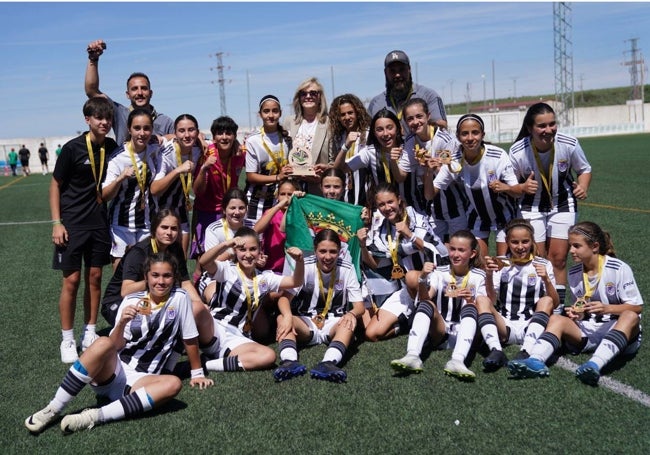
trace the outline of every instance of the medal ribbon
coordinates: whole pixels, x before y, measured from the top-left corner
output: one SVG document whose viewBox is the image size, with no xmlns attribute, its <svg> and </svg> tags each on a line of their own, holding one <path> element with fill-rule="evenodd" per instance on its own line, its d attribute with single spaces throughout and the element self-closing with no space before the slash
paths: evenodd
<svg viewBox="0 0 650 455">
<path fill-rule="evenodd" d="M 390 99 L 391 105 L 396 113 L 397 117 L 401 121 L 403 114 L 403 110 L 401 107 L 398 111 L 397 104 L 392 95 L 390 95 Z M 406 101 L 410 98 L 413 93 L 412 87 L 404 101 Z"/>
<path fill-rule="evenodd" d="M 151 238 L 150 241 L 153 253 L 156 254 L 158 253 L 158 246 L 156 240 L 153 238 Z"/>
<path fill-rule="evenodd" d="M 380 150 L 379 153 L 379 157 L 383 167 L 385 175 L 386 182 L 388 183 L 392 183 L 392 182 L 388 160 L 385 155 L 385 153 Z"/>
<path fill-rule="evenodd" d="M 242 283 L 242 287 L 244 291 L 246 297 L 247 305 L 247 312 L 246 319 L 249 324 L 251 323 L 254 310 L 256 310 L 259 303 L 260 294 L 259 291 L 258 278 L 256 272 L 252 279 L 253 285 L 253 294 L 252 299 L 248 284 L 248 280 L 238 263 L 237 267 L 237 271 L 240 277 Z"/>
<path fill-rule="evenodd" d="M 516 258 L 510 257 L 508 258 L 511 263 L 516 264 L 524 264 L 528 263 L 534 259 L 534 257 L 532 253 L 530 253 L 527 257 L 523 258 Z"/>
<path fill-rule="evenodd" d="M 391 227 L 390 222 L 386 219 L 387 227 L 387 242 L 393 264 L 394 266 L 398 266 L 398 241 L 399 235 L 397 232 L 395 242 L 393 242 L 391 231 Z M 406 222 L 408 214 L 404 212 L 403 222 Z"/>
<path fill-rule="evenodd" d="M 467 160 L 465 157 L 464 153 L 462 154 L 461 163 L 461 169 L 463 163 L 466 163 L 470 165 L 474 165 L 478 163 L 482 158 L 485 152 L 485 147 L 483 146 L 482 145 L 480 153 L 476 158 L 471 161 Z"/>
<path fill-rule="evenodd" d="M 100 187 L 103 174 L 105 159 L 105 148 L 103 143 L 100 147 L 100 167 L 98 172 L 95 165 L 95 159 L 91 141 L 89 132 L 86 136 L 86 143 L 93 176 L 95 180 L 96 192 L 98 198 L 98 202 L 100 201 L 102 196 L 101 194 Z M 99 172 L 99 176 L 97 175 Z"/>
<path fill-rule="evenodd" d="M 184 195 L 186 200 L 190 200 L 190 189 L 192 185 L 192 175 L 189 171 L 186 175 L 180 174 L 178 178 L 180 179 Z M 176 142 L 173 143 L 175 149 L 178 166 L 182 165 L 182 159 L 180 145 Z M 191 157 L 191 150 L 190 152 L 190 159 Z"/>
<path fill-rule="evenodd" d="M 540 157 L 538 152 L 532 141 L 530 143 L 533 151 L 537 166 L 540 171 L 540 174 L 543 185 L 546 190 L 548 194 L 551 205 L 553 200 L 551 190 L 552 192 L 552 176 L 555 153 L 554 144 L 551 151 L 548 173 L 546 175 L 543 169 Z"/>
<path fill-rule="evenodd" d="M 260 131 L 262 143 L 263 147 L 271 158 L 275 165 L 276 169 L 275 174 L 279 174 L 283 166 L 286 161 L 284 158 L 284 152 L 283 141 L 280 133 L 278 131 L 280 149 L 278 153 L 273 152 L 267 144 L 265 140 L 265 134 L 263 126 Z"/>
<path fill-rule="evenodd" d="M 600 281 L 605 261 L 605 257 L 602 255 L 598 255 L 598 271 L 596 276 L 597 278 L 596 283 L 593 287 L 590 286 L 589 277 L 587 273 L 583 271 L 583 280 L 584 288 L 585 292 L 584 297 L 585 300 L 589 300 L 592 296 L 596 290 Z"/>
<path fill-rule="evenodd" d="M 140 197 L 144 199 L 145 195 L 146 178 L 147 170 L 147 164 L 146 147 L 145 150 L 145 158 L 142 162 L 142 170 L 141 173 L 137 165 L 136 156 L 133 149 L 131 142 L 125 143 L 125 147 L 129 153 L 133 166 L 136 179 L 141 192 Z"/>
<path fill-rule="evenodd" d="M 318 276 L 319 282 L 319 289 L 320 293 L 319 296 L 324 298 L 325 305 L 323 311 L 319 314 L 320 318 L 324 320 L 330 308 L 333 296 L 334 286 L 336 279 L 337 268 L 335 264 L 330 274 L 330 279 L 328 287 L 327 294 L 325 295 L 321 269 L 317 267 Z"/>
<path fill-rule="evenodd" d="M 461 289 L 465 289 L 468 283 L 470 275 L 470 271 L 468 271 L 468 272 L 464 277 L 461 283 L 460 287 L 458 287 L 459 291 Z M 451 279 L 450 283 L 458 284 L 457 283 L 457 279 L 452 269 L 450 269 L 450 273 Z"/>
</svg>

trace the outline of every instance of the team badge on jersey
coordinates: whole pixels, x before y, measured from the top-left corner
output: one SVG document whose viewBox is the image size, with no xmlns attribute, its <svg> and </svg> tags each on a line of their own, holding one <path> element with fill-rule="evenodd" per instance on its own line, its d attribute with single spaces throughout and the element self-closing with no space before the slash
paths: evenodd
<svg viewBox="0 0 650 455">
<path fill-rule="evenodd" d="M 259 280 L 259 289 L 260 293 L 264 293 L 268 292 L 268 283 L 266 279 L 264 278 Z"/>
<path fill-rule="evenodd" d="M 172 320 L 174 320 L 176 316 L 176 311 L 174 307 L 173 306 L 169 306 L 171 307 L 168 307 L 166 312 L 167 318 L 167 319 Z"/>
<path fill-rule="evenodd" d="M 611 282 L 608 282 L 606 285 L 606 292 L 608 296 L 614 296 L 616 292 L 616 287 L 615 283 Z"/>
<path fill-rule="evenodd" d="M 488 183 L 491 183 L 495 181 L 496 179 L 496 172 L 493 170 L 488 170 L 487 175 L 488 173 Z"/>
<path fill-rule="evenodd" d="M 537 279 L 537 275 L 532 273 L 528 275 L 528 286 L 534 286 L 536 283 Z"/>
<path fill-rule="evenodd" d="M 567 171 L 568 167 L 568 161 L 565 159 L 559 159 L 558 162 L 557 167 L 558 165 L 558 170 L 563 173 Z"/>
<path fill-rule="evenodd" d="M 342 291 L 343 287 L 343 280 L 340 279 L 335 281 L 334 288 L 337 291 Z"/>
</svg>

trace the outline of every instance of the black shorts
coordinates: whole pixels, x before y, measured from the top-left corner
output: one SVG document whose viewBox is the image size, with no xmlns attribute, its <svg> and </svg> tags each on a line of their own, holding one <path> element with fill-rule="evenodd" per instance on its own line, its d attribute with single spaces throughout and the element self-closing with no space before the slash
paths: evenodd
<svg viewBox="0 0 650 455">
<path fill-rule="evenodd" d="M 53 261 L 53 270 L 74 271 L 81 270 L 82 264 L 82 258 L 86 267 L 102 267 L 110 263 L 111 238 L 109 229 L 93 229 L 95 230 L 72 231 L 68 231 L 68 244 L 65 246 L 55 246 Z"/>
<path fill-rule="evenodd" d="M 41 164 L 45 165 L 46 163 L 47 165 L 48 159 L 44 157 L 43 157 L 41 157 L 40 160 Z"/>
<path fill-rule="evenodd" d="M 29 163 L 29 160 L 25 160 L 21 159 L 20 162 L 21 162 L 21 166 L 24 167 L 28 167 Z"/>
</svg>

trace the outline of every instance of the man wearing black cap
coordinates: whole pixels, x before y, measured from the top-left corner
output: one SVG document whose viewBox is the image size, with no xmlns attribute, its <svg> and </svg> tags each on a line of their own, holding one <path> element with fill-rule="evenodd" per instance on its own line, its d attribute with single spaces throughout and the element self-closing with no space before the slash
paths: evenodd
<svg viewBox="0 0 650 455">
<path fill-rule="evenodd" d="M 384 72 L 386 80 L 386 91 L 373 98 L 369 104 L 368 111 L 372 117 L 383 108 L 387 108 L 397 115 L 406 130 L 406 124 L 402 117 L 402 109 L 405 103 L 411 98 L 423 98 L 427 103 L 430 114 L 430 120 L 434 122 L 436 126 L 446 128 L 447 124 L 443 101 L 437 92 L 432 89 L 413 83 L 411 74 L 409 58 L 402 50 L 395 50 L 388 53 L 385 59 L 385 67 Z"/>
</svg>

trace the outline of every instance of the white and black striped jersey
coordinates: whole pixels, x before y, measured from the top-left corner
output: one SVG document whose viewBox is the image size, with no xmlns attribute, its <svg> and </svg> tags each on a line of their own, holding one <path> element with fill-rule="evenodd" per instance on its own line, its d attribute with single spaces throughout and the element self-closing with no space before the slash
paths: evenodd
<svg viewBox="0 0 650 455">
<path fill-rule="evenodd" d="M 246 279 L 246 284 L 242 282 L 235 263 L 228 261 L 216 261 L 217 269 L 212 277 L 217 283 L 217 288 L 210 304 L 210 310 L 214 318 L 239 328 L 242 332 L 246 321 L 248 306 L 246 294 L 243 286 L 247 286 L 252 300 L 255 298 L 253 280 Z M 257 271 L 256 277 L 259 294 L 259 300 L 256 307 L 263 305 L 265 299 L 269 298 L 269 293 L 278 291 L 283 276 L 277 275 L 271 271 Z"/>
<path fill-rule="evenodd" d="M 577 212 L 576 198 L 573 194 L 572 184 L 575 180 L 572 171 L 578 175 L 591 172 L 591 167 L 587 160 L 584 152 L 576 138 L 558 132 L 555 137 L 554 146 L 554 161 L 550 164 L 551 152 L 539 153 L 540 160 L 545 176 L 548 172 L 549 167 L 552 163 L 551 190 L 551 198 L 542 182 L 541 171 L 538 166 L 531 143 L 530 137 L 524 138 L 512 145 L 510 149 L 510 158 L 515 175 L 520 183 L 524 183 L 533 170 L 535 174 L 535 180 L 539 183 L 537 191 L 534 195 L 524 194 L 519 201 L 521 210 L 528 212 L 541 212 L 545 213 L 553 211 L 564 212 Z"/>
<path fill-rule="evenodd" d="M 360 284 L 357 279 L 355 269 L 351 263 L 339 257 L 336 262 L 336 276 L 332 277 L 332 273 L 321 273 L 323 290 L 326 295 L 321 295 L 316 255 L 305 258 L 304 275 L 304 283 L 301 287 L 288 291 L 294 294 L 291 304 L 292 312 L 297 315 L 313 317 L 323 312 L 328 291 L 332 279 L 334 279 L 332 300 L 328 312 L 340 317 L 347 311 L 352 303 L 363 301 Z"/>
<path fill-rule="evenodd" d="M 182 288 L 173 288 L 165 304 L 160 309 L 154 309 L 150 315 L 139 314 L 125 325 L 124 334 L 126 345 L 119 353 L 120 360 L 129 365 L 137 371 L 159 375 L 172 350 L 174 343 L 180 336 L 184 341 L 198 337 L 198 332 L 193 315 L 191 300 L 188 294 Z M 130 305 L 135 305 L 148 294 L 144 291 L 125 296 L 117 312 L 116 321 L 120 320 L 123 309 Z"/>
<path fill-rule="evenodd" d="M 489 189 L 488 184 L 494 181 L 499 180 L 511 186 L 518 184 L 507 154 L 504 150 L 491 144 L 485 144 L 485 152 L 479 161 L 473 165 L 468 164 L 466 160 L 462 160 L 462 170 L 457 174 L 453 174 L 446 166 L 442 168 L 434 180 L 434 187 L 444 191 L 457 177 L 462 182 L 468 204 L 466 208 L 469 228 L 474 230 L 487 231 L 502 229 L 511 219 L 517 216 L 516 200 L 505 193 L 495 193 Z"/>
<path fill-rule="evenodd" d="M 369 170 L 366 168 L 361 168 L 353 172 L 346 173 L 346 177 L 343 200 L 354 205 L 366 206 L 367 199 L 366 199 L 369 188 Z M 340 138 L 332 140 L 331 151 L 331 155 L 336 157 L 344 144 L 348 133 L 344 132 Z M 361 142 L 361 137 L 358 137 L 354 144 L 353 156 L 359 153 L 360 148 L 365 147 L 365 141 Z M 363 134 L 366 139 L 369 134 L 366 130 Z"/>
<path fill-rule="evenodd" d="M 276 164 L 265 148 L 265 144 L 273 153 L 280 153 L 281 149 L 283 153 L 282 159 L 286 161 L 291 147 L 291 143 L 277 132 L 262 135 L 260 130 L 247 137 L 245 142 L 246 150 L 246 164 L 245 168 L 247 173 L 256 173 L 264 175 L 273 175 L 278 174 L 282 166 L 278 170 Z M 256 221 L 260 219 L 265 211 L 272 207 L 274 200 L 274 193 L 277 187 L 277 183 L 267 184 L 252 184 L 247 181 L 246 188 L 246 194 L 249 200 L 247 218 L 252 219 Z"/>
<path fill-rule="evenodd" d="M 161 195 L 154 199 L 156 203 L 156 211 L 165 208 L 173 209 L 179 216 L 181 224 L 189 222 L 189 216 L 186 206 L 186 200 L 180 177 L 175 179 Z M 161 179 L 181 165 L 178 161 L 178 157 L 174 146 L 175 142 L 173 140 L 164 142 L 161 152 L 162 158 L 162 167 L 159 173 L 154 177 L 154 181 Z M 193 146 L 189 160 L 197 165 L 202 154 L 201 148 Z M 188 173 L 182 178 L 186 178 L 192 173 Z M 191 180 L 189 183 L 191 192 Z"/>
<path fill-rule="evenodd" d="M 435 301 L 437 308 L 439 312 L 446 322 L 451 323 L 456 323 L 460 322 L 460 313 L 462 306 L 466 303 L 465 299 L 457 297 L 452 298 L 445 295 L 449 283 L 454 280 L 451 273 L 450 265 L 444 265 L 436 268 L 428 277 L 428 285 L 436 290 Z M 470 289 L 474 297 L 487 295 L 485 284 L 485 271 L 478 268 L 471 268 L 468 273 L 470 275 L 467 282 L 466 287 Z M 467 275 L 455 276 L 455 283 L 459 289 Z M 422 295 L 419 299 L 422 300 Z"/>
<path fill-rule="evenodd" d="M 396 183 L 397 181 L 390 171 L 390 155 L 385 155 L 382 162 L 381 151 L 375 149 L 374 145 L 367 145 L 360 148 L 357 154 L 345 162 L 353 172 L 363 169 L 369 172 L 372 179 L 371 183 L 376 187 L 382 182 Z M 387 179 L 387 172 L 389 177 Z"/>
<path fill-rule="evenodd" d="M 425 170 L 419 163 L 415 151 L 416 146 L 428 151 L 428 156 L 434 156 L 438 150 L 449 150 L 452 155 L 452 160 L 460 162 L 461 158 L 458 141 L 444 129 L 437 128 L 432 140 L 423 143 L 414 133 L 405 138 L 404 151 L 398 163 L 398 167 L 409 174 L 406 180 L 400 184 L 400 192 L 406 200 L 408 205 L 412 205 L 417 210 L 430 216 L 434 219 L 449 220 L 464 215 L 466 202 L 464 193 L 459 183 L 454 181 L 445 189 L 439 192 L 435 197 L 432 204 L 424 198 L 424 185 L 423 181 Z"/>
<path fill-rule="evenodd" d="M 399 264 L 407 271 L 414 270 L 421 270 L 425 262 L 432 262 L 436 264 L 440 264 L 446 261 L 447 255 L 446 249 L 439 238 L 435 234 L 431 225 L 425 216 L 415 211 L 412 207 L 408 206 L 406 210 L 409 227 L 414 236 L 410 239 L 406 239 L 401 236 L 397 239 L 398 243 L 397 254 Z M 387 279 L 390 279 L 393 264 L 388 239 L 389 233 L 393 242 L 396 242 L 396 228 L 376 209 L 373 215 L 366 243 L 369 253 L 374 257 L 377 264 L 376 271 Z M 416 237 L 424 240 L 424 247 L 421 251 L 416 248 L 414 241 Z"/>
<path fill-rule="evenodd" d="M 612 305 L 620 304 L 643 305 L 643 300 L 631 269 L 627 264 L 620 260 L 606 255 L 602 273 L 597 285 L 594 283 L 590 283 L 590 287 L 596 285 L 596 288 L 589 300 L 602 302 L 603 304 Z M 585 294 L 585 288 L 583 278 L 583 269 L 582 264 L 576 264 L 569 269 L 568 280 L 572 295 L 572 305 L 577 298 L 582 298 Z M 617 319 L 618 315 L 608 314 L 601 315 L 590 315 L 590 320 L 596 322 L 606 322 L 610 320 Z"/>
<path fill-rule="evenodd" d="M 162 156 L 158 143 L 148 145 L 146 149 L 142 152 L 134 154 L 137 167 L 137 172 L 141 174 L 143 169 L 143 163 L 146 161 L 145 194 L 141 196 L 141 191 L 135 175 L 123 180 L 115 197 L 111 200 L 109 208 L 110 224 L 134 229 L 148 229 L 150 225 L 150 213 L 154 207 L 153 199 L 148 188 L 155 177 L 162 171 Z M 103 183 L 103 188 L 114 182 L 127 167 L 133 167 L 131 156 L 123 144 L 110 158 L 108 163 L 106 177 Z M 141 197 L 145 199 L 145 207 L 143 211 L 141 204 Z"/>
<path fill-rule="evenodd" d="M 493 273 L 493 282 L 498 301 L 499 312 L 508 320 L 529 320 L 535 311 L 535 306 L 538 300 L 547 294 L 543 281 L 537 274 L 533 262 L 544 264 L 547 275 L 555 287 L 555 279 L 552 264 L 546 259 L 536 256 L 532 261 L 525 264 L 513 264 Z"/>
</svg>

